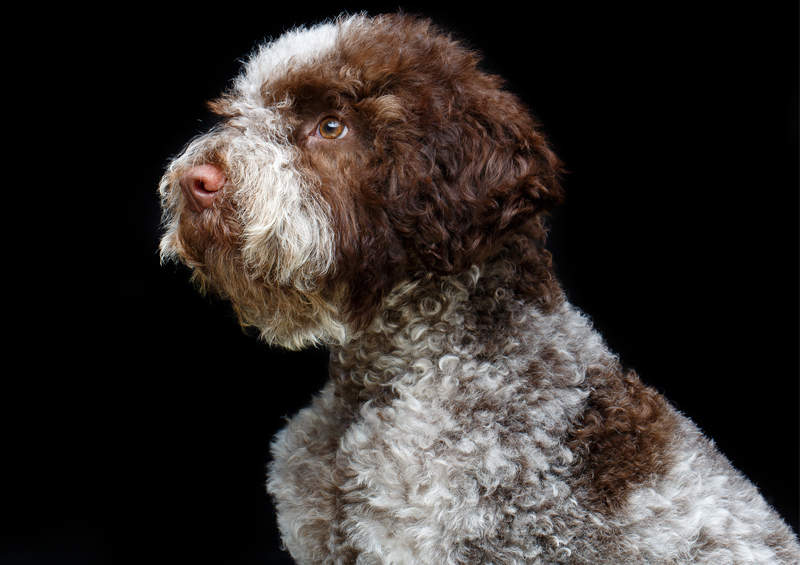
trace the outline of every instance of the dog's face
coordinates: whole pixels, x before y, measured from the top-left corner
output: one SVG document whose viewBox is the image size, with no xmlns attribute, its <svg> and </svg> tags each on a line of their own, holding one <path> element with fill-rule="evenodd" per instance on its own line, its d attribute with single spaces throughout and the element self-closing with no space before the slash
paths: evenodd
<svg viewBox="0 0 800 565">
<path fill-rule="evenodd" d="M 194 140 L 170 165 L 160 184 L 165 230 L 161 245 L 162 258 L 177 258 L 193 268 L 197 283 L 231 300 L 243 324 L 255 325 L 267 341 L 295 349 L 311 343 L 345 341 L 353 330 L 369 323 L 385 294 L 399 282 L 425 273 L 454 274 L 495 255 L 512 234 L 525 233 L 538 244 L 544 235 L 538 216 L 561 197 L 557 182 L 558 163 L 517 98 L 500 89 L 500 80 L 477 69 L 478 57 L 424 20 L 403 16 L 355 17 L 288 33 L 254 53 L 230 91 L 210 105 L 222 120 L 208 133 Z"/>
</svg>

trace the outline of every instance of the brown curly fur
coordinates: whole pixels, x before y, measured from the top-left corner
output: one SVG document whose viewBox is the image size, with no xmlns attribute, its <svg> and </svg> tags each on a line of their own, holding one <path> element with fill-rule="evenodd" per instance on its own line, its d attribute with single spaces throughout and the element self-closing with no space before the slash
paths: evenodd
<svg viewBox="0 0 800 565">
<path fill-rule="evenodd" d="M 588 375 L 592 390 L 580 425 L 572 433 L 567 442 L 579 458 L 574 485 L 588 506 L 605 513 L 618 509 L 624 502 L 627 493 L 665 470 L 670 463 L 666 448 L 675 431 L 676 421 L 663 397 L 642 383 L 633 371 L 623 372 L 618 366 L 612 371 L 590 371 Z"/>
</svg>

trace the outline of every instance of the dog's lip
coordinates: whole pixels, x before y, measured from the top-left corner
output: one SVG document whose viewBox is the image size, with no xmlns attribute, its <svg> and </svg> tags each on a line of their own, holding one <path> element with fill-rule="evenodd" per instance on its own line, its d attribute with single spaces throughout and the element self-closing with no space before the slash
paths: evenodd
<svg viewBox="0 0 800 565">
<path fill-rule="evenodd" d="M 212 201 L 216 194 L 216 191 L 210 191 L 205 189 L 198 183 L 194 183 L 194 184 L 187 193 L 188 197 L 187 199 L 191 208 L 196 212 L 200 213 L 209 208 L 210 208 L 210 204 L 204 205 L 200 202 L 207 201 Z"/>
<path fill-rule="evenodd" d="M 202 213 L 203 209 L 196 200 L 193 196 L 190 191 L 184 191 L 185 199 L 189 209 L 197 213 Z"/>
</svg>

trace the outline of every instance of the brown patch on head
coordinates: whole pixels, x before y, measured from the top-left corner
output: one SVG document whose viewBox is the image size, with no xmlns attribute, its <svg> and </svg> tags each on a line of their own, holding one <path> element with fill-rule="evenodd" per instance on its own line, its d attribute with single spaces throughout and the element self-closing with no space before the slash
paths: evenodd
<svg viewBox="0 0 800 565">
<path fill-rule="evenodd" d="M 573 485 L 579 496 L 587 506 L 597 511 L 606 513 L 617 509 L 624 504 L 628 494 L 654 476 L 665 471 L 670 464 L 666 448 L 674 434 L 676 419 L 663 397 L 655 391 L 645 386 L 632 371 L 624 373 L 618 368 L 608 372 L 590 372 L 589 378 L 592 389 L 581 424 L 572 432 L 569 445 L 579 458 Z"/>
<path fill-rule="evenodd" d="M 533 119 L 516 97 L 502 90 L 501 80 L 478 69 L 479 57 L 425 20 L 396 15 L 377 18 L 344 31 L 329 57 L 295 69 L 263 86 L 262 93 L 266 100 L 293 100 L 292 112 L 301 117 L 332 113 L 347 122 L 358 145 L 336 142 L 325 149 L 302 147 L 307 171 L 318 175 L 325 200 L 329 203 L 337 237 L 336 283 L 348 289 L 345 306 L 356 325 L 368 323 L 381 299 L 398 281 L 421 273 L 454 274 L 505 252 L 520 265 L 517 290 L 540 299 L 545 308 L 558 291 L 550 272 L 550 256 L 543 248 L 545 232 L 541 216 L 562 198 L 557 178 L 561 164 L 547 146 Z"/>
</svg>

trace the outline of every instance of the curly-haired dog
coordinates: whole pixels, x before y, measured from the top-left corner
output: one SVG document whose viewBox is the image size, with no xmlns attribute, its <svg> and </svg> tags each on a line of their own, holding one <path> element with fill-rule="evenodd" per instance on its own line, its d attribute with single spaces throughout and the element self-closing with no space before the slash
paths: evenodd
<svg viewBox="0 0 800 565">
<path fill-rule="evenodd" d="M 258 327 L 265 341 L 294 349 L 321 342 L 330 346 L 330 381 L 275 439 L 267 489 L 275 499 L 284 544 L 298 563 L 462 563 L 798 563 L 800 552 L 796 537 L 747 480 L 737 472 L 693 424 L 620 364 L 584 316 L 564 299 L 546 250 L 543 217 L 560 199 L 559 162 L 520 100 L 502 89 L 500 79 L 479 70 L 477 56 L 426 21 L 407 16 L 351 17 L 291 32 L 256 51 L 228 93 L 210 104 L 221 122 L 172 162 L 160 186 L 165 222 L 161 255 L 189 264 L 200 287 L 230 299 L 243 324 Z"/>
</svg>

